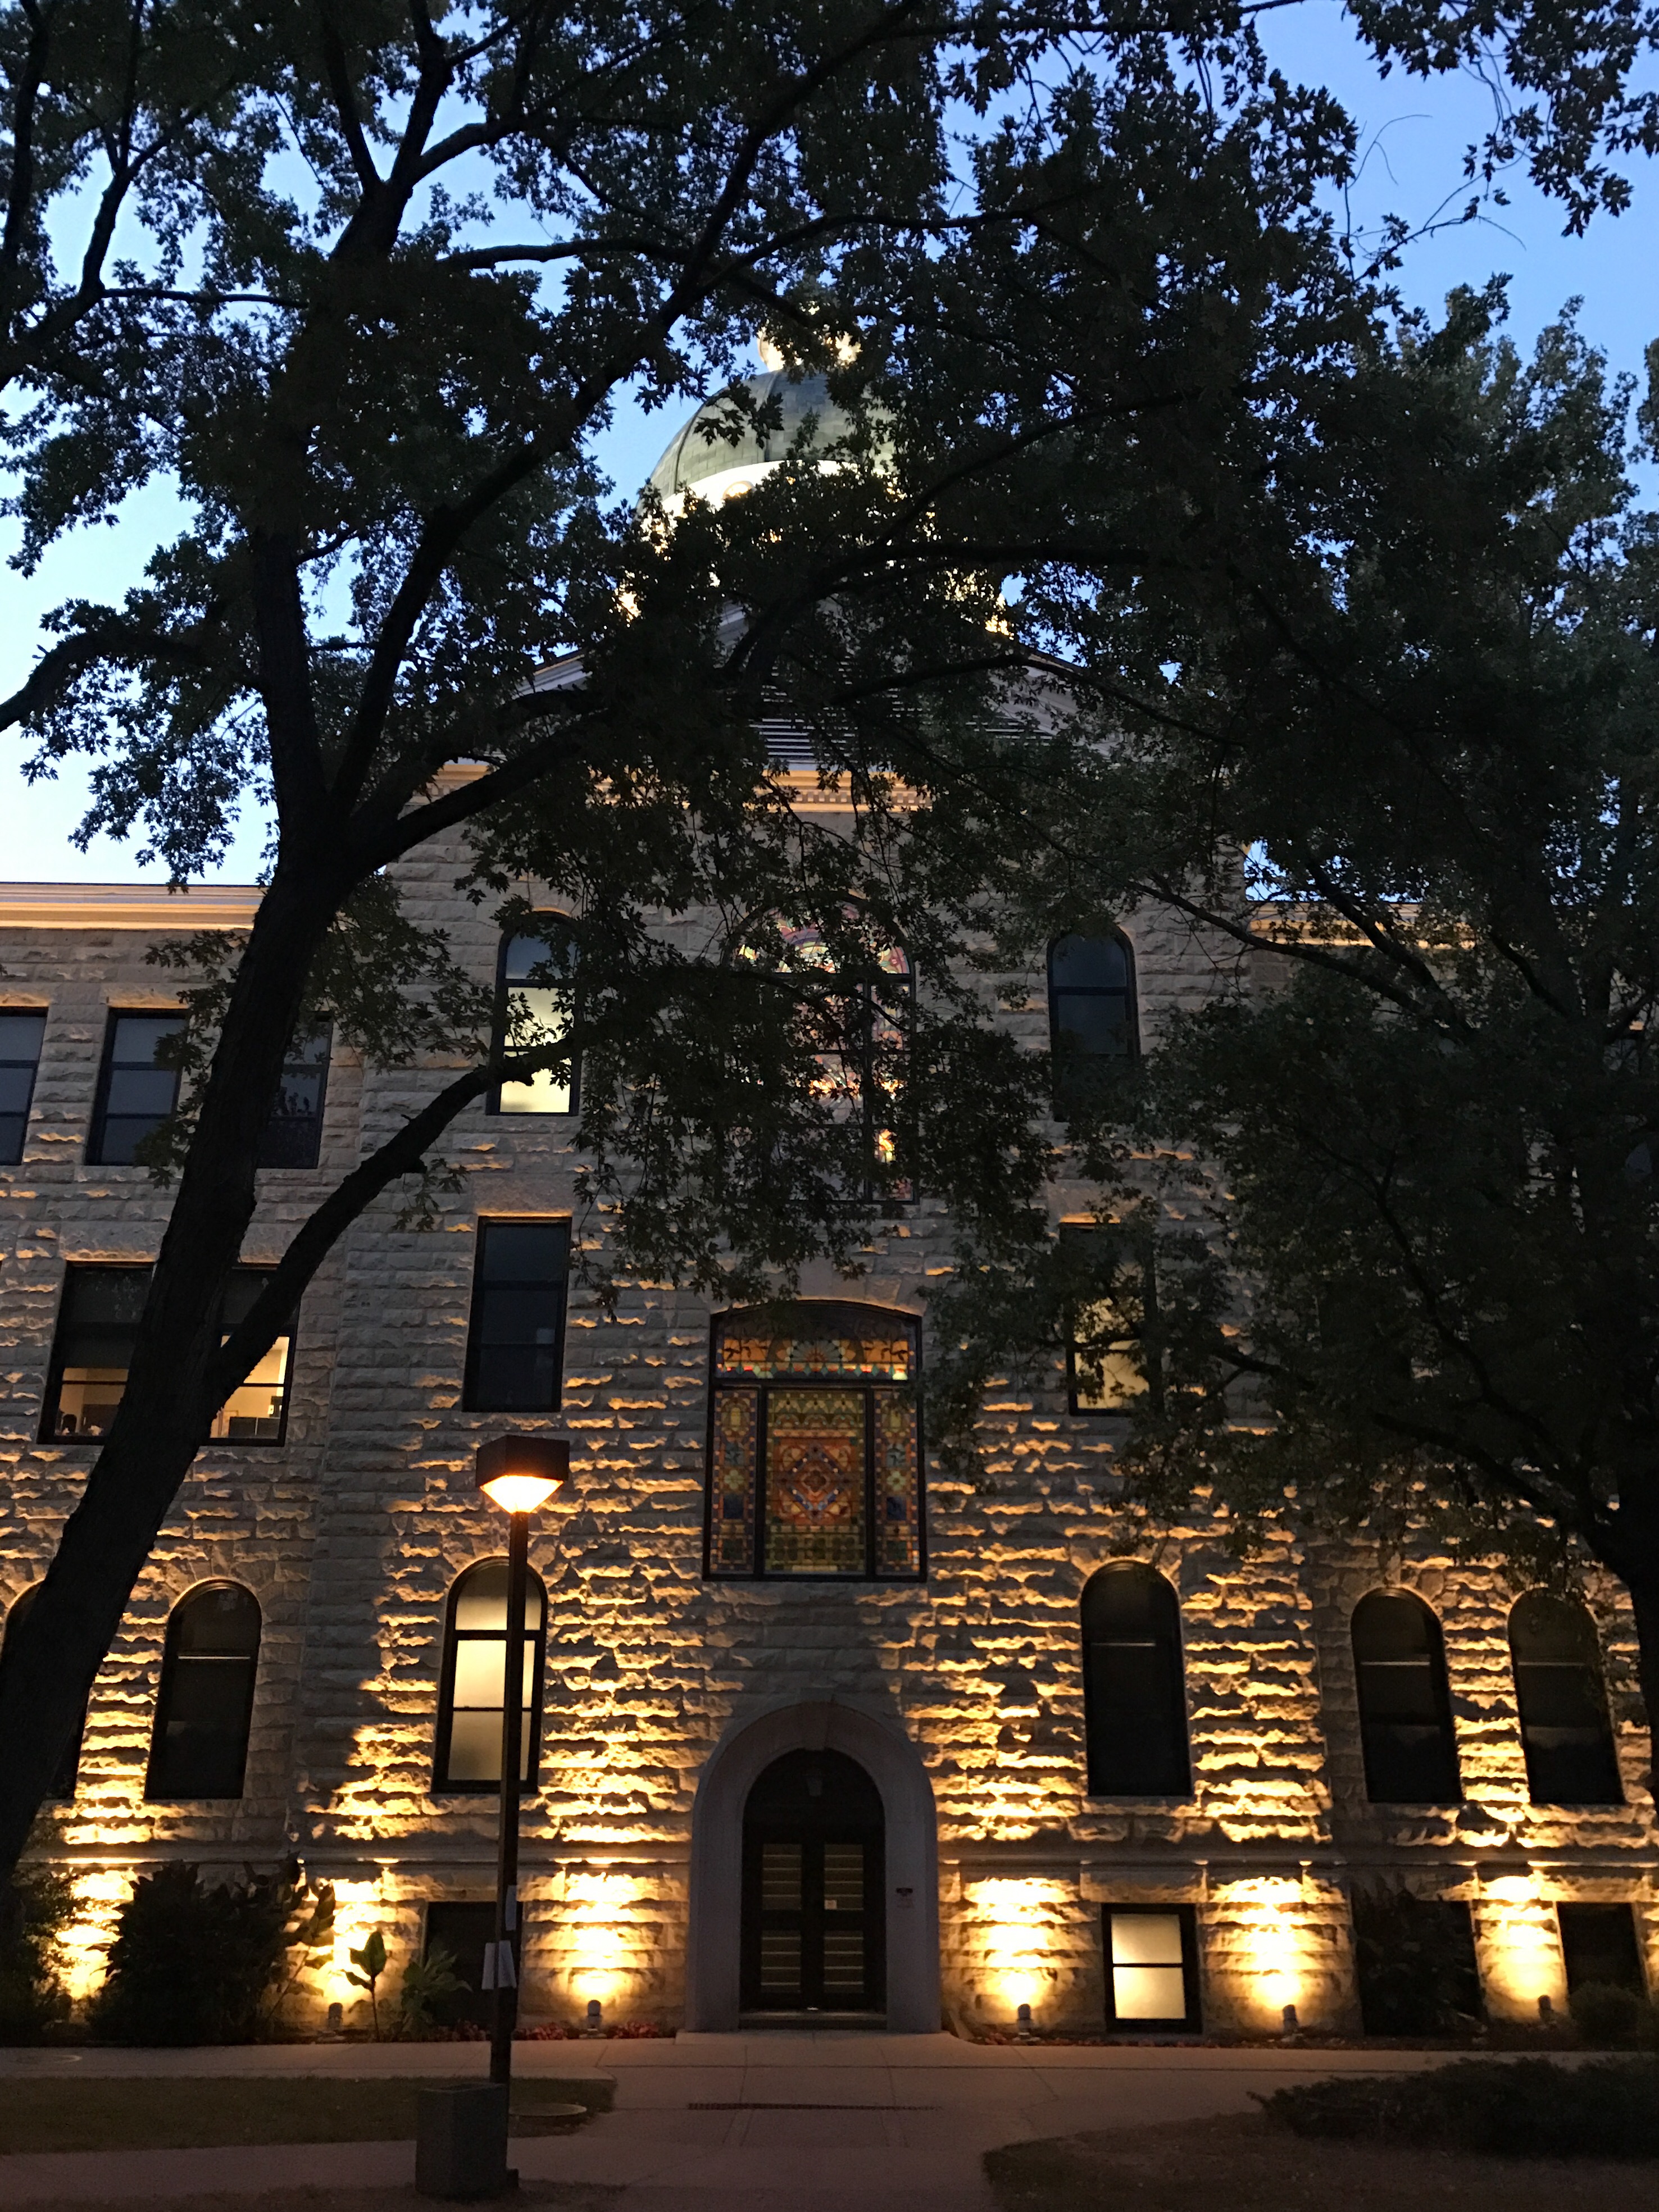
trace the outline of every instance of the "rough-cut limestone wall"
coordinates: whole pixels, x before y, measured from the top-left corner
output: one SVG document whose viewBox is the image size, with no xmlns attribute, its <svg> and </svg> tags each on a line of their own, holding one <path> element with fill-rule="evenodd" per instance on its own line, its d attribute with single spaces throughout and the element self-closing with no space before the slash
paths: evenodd
<svg viewBox="0 0 1659 2212">
<path fill-rule="evenodd" d="M 1273 2032 L 1292 2002 L 1304 2027 L 1349 2027 L 1356 2018 L 1345 1880 L 1368 1869 L 1473 1902 L 1491 1986 L 1535 2008 L 1538 1972 L 1560 1973 L 1552 1902 L 1560 1895 L 1642 1895 L 1655 1861 L 1638 1735 L 1627 1732 L 1628 1807 L 1574 1815 L 1527 1807 L 1503 1630 L 1510 1595 L 1492 1575 L 1424 1559 L 1401 1570 L 1443 1618 L 1470 1806 L 1401 1821 L 1364 1802 L 1346 1621 L 1376 1569 L 1279 1530 L 1245 1563 L 1204 1513 L 1158 1534 L 1114 1504 L 1114 1420 L 1068 1416 L 1058 1372 L 1038 1390 L 996 1392 L 984 1418 L 981 1477 L 930 1484 L 930 1576 L 925 1588 L 707 1584 L 701 1572 L 708 1314 L 698 1300 L 635 1284 L 611 1318 L 572 1292 L 560 1428 L 575 1442 L 572 1492 L 537 1519 L 532 1557 L 550 1595 L 544 1751 L 524 1824 L 527 2014 L 574 2018 L 597 1996 L 610 2018 L 677 2019 L 683 2000 L 690 1820 L 701 1769 L 727 1723 L 774 1697 L 856 1696 L 892 1711 L 920 1750 L 939 1810 L 943 1977 L 951 2018 L 1004 2026 L 1025 2000 L 1044 2028 L 1098 2029 L 1104 2014 L 1099 1915 L 1109 1903 L 1185 1902 L 1196 1907 L 1206 2021 L 1237 2032 Z M 574 1212 L 568 1125 L 474 1110 L 445 1147 L 460 1177 L 430 1233 L 398 1229 L 392 1197 L 354 1228 L 305 1304 L 287 1447 L 204 1453 L 147 1574 L 95 1696 L 76 1806 L 52 1826 L 79 1866 L 85 1918 L 69 1947 L 84 1989 L 136 1863 L 163 1852 L 224 1868 L 296 1849 L 340 1899 L 334 1954 L 307 1985 L 311 2005 L 357 2003 L 346 1954 L 377 1926 L 392 1950 L 386 1993 L 420 1942 L 424 1905 L 493 1893 L 494 1801 L 430 1795 L 434 1727 L 447 1593 L 463 1569 L 502 1550 L 501 1517 L 471 1487 L 477 1441 L 515 1422 L 459 1408 L 478 1216 Z M 64 1258 L 150 1258 L 167 1208 L 143 1171 L 81 1165 L 106 1005 L 157 1001 L 140 933 L 46 932 L 0 948 L 10 995 L 52 1006 L 26 1167 L 0 1173 L 0 1445 L 11 1470 L 0 1509 L 0 1603 L 39 1577 L 88 1457 L 34 1442 Z M 1086 1797 L 1077 1607 L 1090 1574 L 1126 1555 L 1167 1573 L 1181 1597 L 1194 1779 L 1189 1799 L 1125 1805 Z M 192 1583 L 225 1574 L 256 1590 L 266 1616 L 247 1797 L 225 1808 L 144 1806 L 143 1772 L 167 1611 Z M 325 1179 L 392 1131 L 446 1071 L 362 1072 L 336 1054 L 323 1172 L 269 1176 L 250 1257 L 272 1256 Z M 1132 922 L 1148 1041 L 1170 1007 L 1201 1004 L 1231 963 L 1182 924 Z M 951 1256 L 947 1224 L 927 1204 L 870 1245 L 860 1297 L 914 1310 Z M 404 872 L 411 913 L 445 923 L 457 953 L 487 979 L 497 949 L 488 915 L 454 897 L 455 855 L 438 853 Z M 1047 1017 L 1037 986 L 1014 1030 L 1039 1044 Z M 1061 1188 L 1056 1210 L 1086 1217 L 1087 1193 Z M 827 1271 L 806 1281 L 808 1294 L 847 1293 Z"/>
</svg>

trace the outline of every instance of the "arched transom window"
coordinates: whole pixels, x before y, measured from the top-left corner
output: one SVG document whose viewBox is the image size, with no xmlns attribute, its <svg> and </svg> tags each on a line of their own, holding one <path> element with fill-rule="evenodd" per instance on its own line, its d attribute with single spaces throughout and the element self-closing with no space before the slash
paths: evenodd
<svg viewBox="0 0 1659 2212">
<path fill-rule="evenodd" d="M 1534 1803 L 1570 1805 L 1621 1802 L 1624 1794 L 1610 1723 L 1595 1626 L 1585 1607 L 1539 1590 L 1524 1595 L 1510 1611 L 1510 1643 L 1530 1795 Z"/>
<path fill-rule="evenodd" d="M 574 954 L 567 934 L 568 917 L 551 912 L 536 916 L 537 929 L 503 938 L 499 956 L 495 1042 L 498 1049 L 530 1051 L 560 1042 L 568 1032 L 574 1012 Z M 567 1115 L 577 1111 L 578 1068 L 574 1062 L 563 1070 L 543 1069 L 526 1081 L 501 1084 L 491 1097 L 492 1111 L 506 1115 Z"/>
<path fill-rule="evenodd" d="M 1443 1641 L 1438 1620 L 1426 1604 L 1411 1592 L 1371 1591 L 1355 1607 L 1352 1631 L 1367 1794 L 1373 1802 L 1399 1803 L 1455 1803 L 1462 1798 Z"/>
<path fill-rule="evenodd" d="M 261 1613 L 252 1593 L 232 1582 L 202 1584 L 182 1599 L 169 1618 L 145 1795 L 149 1800 L 234 1799 L 242 1796 L 261 1635 Z"/>
<path fill-rule="evenodd" d="M 790 1307 L 735 1311 L 717 1317 L 714 1326 L 706 1571 L 716 1577 L 917 1579 L 924 1571 L 917 1322 L 902 1313 L 845 1302 L 805 1302 Z"/>
</svg>

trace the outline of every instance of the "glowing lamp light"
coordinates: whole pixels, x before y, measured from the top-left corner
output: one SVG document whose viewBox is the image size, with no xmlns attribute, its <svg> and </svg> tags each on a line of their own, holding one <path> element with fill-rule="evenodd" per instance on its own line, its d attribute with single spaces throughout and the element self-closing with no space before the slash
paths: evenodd
<svg viewBox="0 0 1659 2212">
<path fill-rule="evenodd" d="M 569 1445 L 567 1440 L 526 1435 L 512 1435 L 489 1440 L 478 1447 L 476 1455 L 476 1487 L 496 1505 L 512 1514 L 529 1513 L 540 1508 L 568 1482 L 569 1476 Z"/>
</svg>

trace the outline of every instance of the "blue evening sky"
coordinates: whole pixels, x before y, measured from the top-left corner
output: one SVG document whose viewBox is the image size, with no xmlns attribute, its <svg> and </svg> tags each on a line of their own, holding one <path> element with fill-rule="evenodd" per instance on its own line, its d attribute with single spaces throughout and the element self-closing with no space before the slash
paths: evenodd
<svg viewBox="0 0 1659 2212">
<path fill-rule="evenodd" d="M 1659 185 L 1650 165 L 1638 166 L 1632 208 L 1618 220 L 1598 216 L 1583 239 L 1564 236 L 1562 211 L 1517 177 L 1507 185 L 1511 204 L 1471 224 L 1452 224 L 1413 243 L 1398 282 L 1408 300 L 1437 311 L 1449 289 L 1502 272 L 1510 277 L 1511 334 L 1525 348 L 1572 296 L 1582 298 L 1581 327 L 1616 369 L 1642 375 L 1644 347 L 1659 331 L 1655 270 L 1659 264 Z M 1308 0 L 1268 18 L 1271 50 L 1288 75 L 1330 85 L 1360 125 L 1366 160 L 1348 212 L 1357 228 L 1373 228 L 1391 211 L 1421 227 L 1461 209 L 1468 193 L 1462 174 L 1464 149 L 1490 125 L 1492 99 L 1486 86 L 1462 76 L 1423 83 L 1396 72 L 1385 80 L 1356 43 L 1335 0 Z M 173 528 L 177 509 L 167 489 L 156 485 L 128 501 L 116 527 L 79 532 L 57 547 L 33 579 L 0 571 L 0 696 L 21 681 L 40 648 L 40 616 L 70 596 L 117 599 L 139 573 L 149 550 Z M 54 781 L 26 784 L 20 768 L 27 749 L 14 732 L 0 736 L 0 881 L 130 880 L 137 871 L 132 849 L 100 839 L 83 854 L 69 840 L 86 802 L 83 775 L 67 767 Z M 678 423 L 635 412 L 620 417 L 599 449 L 601 461 L 624 493 L 641 483 Z M 226 881 L 250 881 L 258 875 L 262 839 L 257 822 L 247 824 L 217 872 Z M 13 526 L 0 524 L 0 551 L 15 543 Z"/>
</svg>

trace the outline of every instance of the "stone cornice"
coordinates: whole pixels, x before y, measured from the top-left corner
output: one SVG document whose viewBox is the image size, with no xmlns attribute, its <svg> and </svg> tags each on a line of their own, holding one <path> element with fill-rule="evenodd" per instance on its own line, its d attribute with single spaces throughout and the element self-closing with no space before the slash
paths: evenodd
<svg viewBox="0 0 1659 2212">
<path fill-rule="evenodd" d="M 259 886 L 229 884 L 198 885 L 184 891 L 171 890 L 166 884 L 0 884 L 0 928 L 47 929 L 109 929 L 157 931 L 238 930 L 250 927 L 263 892 Z"/>
</svg>

